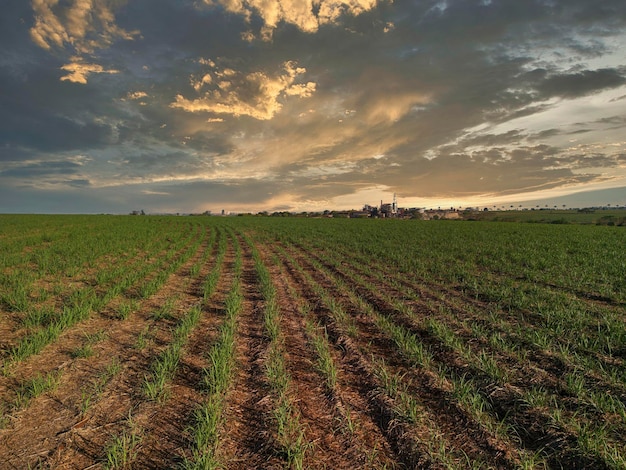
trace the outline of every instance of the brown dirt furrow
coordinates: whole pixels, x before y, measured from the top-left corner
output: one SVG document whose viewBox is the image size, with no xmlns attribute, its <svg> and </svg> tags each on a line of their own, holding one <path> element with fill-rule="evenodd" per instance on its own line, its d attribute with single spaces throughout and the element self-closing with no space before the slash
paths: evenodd
<svg viewBox="0 0 626 470">
<path fill-rule="evenodd" d="M 234 251 L 231 243 L 226 252 L 221 269 L 222 273 L 214 293 L 204 306 L 202 319 L 191 334 L 175 376 L 169 388 L 169 399 L 163 404 L 144 402 L 135 415 L 136 421 L 143 430 L 144 436 L 133 465 L 137 468 L 175 468 L 181 465 L 186 457 L 190 457 L 189 450 L 192 446 L 187 430 L 193 423 L 193 411 L 206 399 L 202 384 L 204 368 L 208 366 L 206 354 L 215 340 L 225 315 L 224 302 L 232 282 L 232 271 L 234 263 Z M 209 269 L 202 269 L 200 279 L 205 279 Z"/>
<path fill-rule="evenodd" d="M 487 325 L 492 332 L 508 335 L 507 331 L 486 321 L 481 312 L 490 312 L 494 304 L 487 300 L 468 295 L 461 285 L 452 285 L 408 273 L 397 274 L 393 276 L 393 282 L 389 282 L 388 274 L 385 268 L 373 260 L 365 264 L 347 260 L 340 265 L 348 266 L 360 275 L 383 286 L 385 290 L 397 292 L 400 299 L 407 295 L 398 291 L 396 286 L 400 285 L 409 290 L 411 299 L 419 298 L 416 304 L 410 303 L 418 312 L 434 315 L 439 314 L 431 309 L 428 303 L 446 307 L 459 319 Z M 515 335 L 509 335 L 517 345 L 530 353 L 523 365 L 528 371 L 524 370 L 521 376 L 538 374 L 550 377 L 561 375 L 566 371 L 573 371 L 575 367 L 568 365 L 557 355 L 551 354 L 544 350 Z M 505 320 L 513 326 L 525 325 L 529 329 L 534 330 L 546 320 L 531 310 L 509 309 L 500 306 L 498 313 L 500 321 Z M 577 300 L 586 302 L 591 308 L 598 306 L 615 313 L 622 313 L 619 305 L 604 304 L 585 294 Z M 617 353 L 611 357 L 597 353 L 597 358 L 605 363 L 607 367 L 623 365 L 625 361 Z M 313 255 L 317 252 L 300 244 L 295 245 Z M 537 283 L 518 278 L 520 282 L 534 285 Z M 335 265 L 323 263 L 330 269 L 340 269 Z M 546 288 L 552 288 L 559 290 L 557 285 L 545 284 Z M 324 262 L 317 256 L 318 261 Z M 367 264 L 367 269 L 362 268 Z M 373 270 L 378 273 L 373 275 Z M 344 253 L 344 257 L 349 255 Z"/>
<path fill-rule="evenodd" d="M 455 316 L 445 316 L 446 324 L 455 330 L 456 334 L 467 340 L 467 344 L 477 352 L 486 350 L 491 355 L 499 357 L 499 362 L 505 364 L 512 378 L 517 377 L 513 385 L 521 388 L 535 384 L 553 389 L 558 392 L 559 385 L 556 378 L 569 368 L 557 357 L 529 346 L 530 353 L 525 361 L 521 362 L 515 358 L 493 349 L 486 338 L 477 337 L 462 324 L 460 319 L 486 325 L 491 331 L 508 336 L 508 332 L 494 328 L 493 324 L 486 322 L 484 316 L 474 313 L 475 309 L 463 309 L 462 305 L 442 298 L 433 291 L 436 287 L 420 284 L 416 284 L 404 279 L 394 279 L 410 291 L 409 299 L 406 292 L 399 291 L 393 282 L 388 282 L 379 275 L 372 275 L 371 270 L 367 271 L 348 261 L 340 266 L 325 261 L 309 251 L 308 256 L 313 257 L 327 269 L 345 281 L 355 286 L 355 292 L 364 297 L 379 311 L 393 318 L 414 332 L 426 345 L 434 341 L 428 332 L 416 325 L 416 321 L 424 321 L 433 316 L 439 319 L 444 318 L 429 305 L 429 301 L 437 301 L 437 305 L 445 305 Z M 386 297 L 394 297 L 400 300 L 414 312 L 414 319 L 407 319 L 380 294 L 384 291 Z M 369 290 L 359 285 L 350 274 L 351 269 L 372 284 L 380 286 L 380 290 Z M 459 297 L 456 291 L 453 297 L 485 311 L 490 310 L 485 303 L 466 297 Z M 435 341 L 432 345 L 435 351 L 442 349 L 442 345 Z M 446 286 L 438 286 L 441 292 Z"/>
<path fill-rule="evenodd" d="M 360 348 L 355 347 L 340 326 L 336 324 L 328 310 L 323 307 L 321 301 L 313 291 L 307 281 L 288 259 L 283 259 L 285 269 L 303 297 L 314 307 L 313 317 L 325 327 L 334 346 L 333 357 L 338 368 L 339 381 L 336 392 L 328 398 L 336 404 L 337 412 L 342 419 L 342 424 L 346 424 L 346 412 L 354 426 L 350 442 L 359 453 L 354 462 L 361 468 L 435 468 L 428 461 L 423 450 L 416 445 L 413 432 L 408 432 L 407 426 L 398 419 L 393 401 L 384 395 L 375 379 L 368 361 L 365 360 Z M 365 343 L 378 340 L 369 334 L 360 330 L 359 337 Z M 332 289 L 332 285 L 326 284 L 326 289 Z M 341 298 L 338 293 L 335 298 Z"/>
<path fill-rule="evenodd" d="M 347 418 L 357 421 L 367 407 L 367 401 L 354 392 L 345 402 L 350 404 L 348 409 L 342 397 L 347 397 L 349 392 L 345 386 L 343 393 L 338 388 L 330 394 L 326 389 L 323 379 L 315 368 L 316 359 L 306 334 L 304 317 L 299 311 L 299 303 L 304 300 L 293 296 L 295 288 L 293 278 L 284 275 L 282 267 L 268 262 L 269 252 L 268 247 L 259 247 L 265 258 L 265 263 L 269 271 L 276 289 L 281 316 L 281 328 L 284 341 L 285 357 L 293 391 L 293 401 L 299 410 L 301 427 L 305 430 L 306 441 L 312 443 L 313 447 L 307 451 L 304 464 L 306 468 L 371 468 L 366 460 L 375 454 L 378 465 L 382 462 L 392 465 L 397 463 L 389 456 L 390 452 L 384 438 L 369 418 L 366 423 L 358 422 L 361 429 L 350 432 L 347 428 Z M 343 380 L 348 380 L 349 372 L 341 373 Z"/>
<path fill-rule="evenodd" d="M 520 408 L 521 390 L 527 386 L 539 383 L 544 387 L 552 388 L 553 393 L 562 398 L 562 389 L 553 376 L 535 364 L 522 365 L 519 373 L 523 377 L 512 385 L 508 383 L 497 385 L 481 370 L 469 364 L 434 337 L 426 330 L 419 327 L 383 299 L 380 293 L 354 286 L 356 292 L 365 297 L 372 306 L 406 328 L 418 337 L 424 344 L 428 344 L 436 360 L 454 372 L 457 377 L 469 376 L 479 385 L 479 389 L 492 405 L 496 418 L 511 424 L 523 447 L 534 452 L 542 449 L 550 455 L 550 461 L 556 465 L 560 461 L 576 466 L 604 468 L 604 462 L 599 459 L 582 458 L 570 449 L 575 449 L 576 437 L 568 432 L 555 428 L 549 417 L 538 411 Z M 440 400 L 439 408 L 446 408 L 450 398 L 442 399 L 437 385 L 429 385 L 437 381 L 415 382 L 415 377 L 411 376 L 413 383 L 411 389 L 433 409 L 438 409 L 434 401 Z M 487 447 L 473 449 L 482 455 L 491 448 L 508 462 L 515 461 L 516 449 L 503 444 L 478 427 L 469 433 L 474 436 L 482 435 Z M 468 429 L 468 424 L 473 422 L 470 417 L 469 420 L 448 421 L 442 426 L 443 430 L 448 429 L 450 433 L 458 433 L 458 429 Z M 324 267 L 350 285 L 357 284 L 343 269 L 323 263 Z M 465 413 L 462 409 L 458 409 L 460 419 Z M 392 287 L 385 286 L 386 292 L 393 292 Z M 467 448 L 463 449 L 468 456 L 473 456 Z M 378 353 L 385 357 L 385 347 Z M 307 256 L 317 258 L 314 254 L 307 252 Z M 381 345 L 373 343 L 377 348 Z"/>
<path fill-rule="evenodd" d="M 0 303 L 0 339 L 0 359 L 6 356 L 8 351 L 13 344 L 15 344 L 15 338 L 19 337 L 19 332 L 17 330 L 21 329 L 20 321 L 15 314 L 11 312 Z"/>
<path fill-rule="evenodd" d="M 104 312 L 85 321 L 67 331 L 54 343 L 46 347 L 45 353 L 30 358 L 22 363 L 13 380 L 16 386 L 26 378 L 51 371 L 62 371 L 60 383 L 56 389 L 31 400 L 26 408 L 14 413 L 8 426 L 0 432 L 0 461 L 6 462 L 7 468 L 39 464 L 63 468 L 82 468 L 92 465 L 103 458 L 105 444 L 111 436 L 125 426 L 126 419 L 142 400 L 141 386 L 151 361 L 167 342 L 174 319 L 197 300 L 197 282 L 187 282 L 190 266 L 201 256 L 202 248 L 177 272 L 173 274 L 157 294 L 141 302 L 137 311 L 124 321 L 114 320 Z M 89 395 L 105 369 L 116 357 L 120 365 L 120 372 L 110 379 L 84 414 L 81 409 L 85 394 Z M 105 338 L 93 345 L 93 355 L 86 358 L 72 358 L 72 352 L 84 344 L 85 334 L 91 334 L 105 332 Z M 172 313 L 173 319 L 154 321 L 150 314 L 159 309 L 165 299 L 180 298 Z M 146 345 L 140 349 L 137 341 L 140 336 L 149 338 Z"/>
<path fill-rule="evenodd" d="M 312 255 L 295 249 L 289 251 L 307 271 L 337 299 L 341 301 L 358 325 L 358 343 L 352 347 L 355 359 L 362 369 L 371 373 L 372 369 L 366 357 L 372 356 L 384 359 L 387 366 L 393 374 L 401 375 L 406 383 L 410 384 L 410 391 L 426 410 L 430 410 L 429 416 L 444 434 L 451 448 L 459 449 L 470 458 L 486 461 L 497 468 L 507 468 L 512 466 L 515 450 L 507 449 L 506 445 L 484 431 L 481 426 L 470 417 L 458 406 L 447 388 L 442 385 L 433 372 L 407 364 L 397 348 L 385 335 L 380 332 L 369 316 L 358 311 L 348 298 L 336 288 L 333 278 L 318 270 L 306 259 Z M 344 279 L 352 289 L 357 289 L 348 279 Z M 418 461 L 424 457 L 413 456 L 411 461 Z M 374 406 L 384 406 L 384 402 L 379 400 Z M 406 444 L 398 448 L 403 450 L 411 445 Z M 463 433 L 459 434 L 459 429 L 463 429 Z"/>
<path fill-rule="evenodd" d="M 263 319 L 262 298 L 259 291 L 250 249 L 246 244 L 238 240 L 243 252 L 243 270 L 241 278 L 241 290 L 244 297 L 241 310 L 238 316 L 238 327 L 236 337 L 235 359 L 236 365 L 230 392 L 227 394 L 223 428 L 220 435 L 220 446 L 219 453 L 229 469 L 276 469 L 283 468 L 284 464 L 275 447 L 275 436 L 271 414 L 271 401 L 268 384 L 265 378 L 265 362 L 268 343 L 263 333 Z"/>
</svg>

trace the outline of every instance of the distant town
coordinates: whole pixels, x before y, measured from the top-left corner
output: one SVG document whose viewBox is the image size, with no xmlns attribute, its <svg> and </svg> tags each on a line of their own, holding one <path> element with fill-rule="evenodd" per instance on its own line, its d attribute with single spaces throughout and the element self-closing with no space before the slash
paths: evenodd
<svg viewBox="0 0 626 470">
<path fill-rule="evenodd" d="M 174 215 L 215 216 L 254 216 L 277 217 L 358 218 L 440 220 L 472 220 L 487 219 L 497 220 L 497 213 L 506 212 L 531 212 L 538 211 L 563 212 L 583 214 L 591 214 L 597 211 L 620 210 L 626 210 L 626 205 L 614 205 L 610 204 L 599 206 L 580 208 L 545 204 L 532 206 L 514 205 L 496 205 L 480 207 L 457 207 L 441 208 L 411 207 L 407 208 L 398 206 L 397 198 L 394 193 L 393 201 L 386 203 L 381 200 L 379 205 L 373 205 L 365 204 L 361 209 L 310 211 L 295 212 L 291 211 L 263 211 L 255 213 L 249 212 L 232 212 L 225 210 L 215 213 L 211 211 L 206 211 L 202 213 L 178 213 Z M 147 215 L 143 210 L 131 211 L 131 215 Z"/>
</svg>

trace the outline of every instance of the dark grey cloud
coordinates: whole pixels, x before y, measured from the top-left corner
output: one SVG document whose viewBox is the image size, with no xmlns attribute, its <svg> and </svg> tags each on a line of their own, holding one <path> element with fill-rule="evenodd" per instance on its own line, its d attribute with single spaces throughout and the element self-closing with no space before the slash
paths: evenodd
<svg viewBox="0 0 626 470">
<path fill-rule="evenodd" d="M 623 72 L 616 69 L 601 69 L 597 70 L 585 70 L 580 72 L 568 74 L 559 74 L 545 77 L 537 86 L 539 93 L 544 97 L 549 97 L 556 96 L 568 98 L 573 98 L 590 94 L 608 88 L 616 88 L 626 83 L 626 77 Z M 539 71 L 539 75 L 543 75 L 546 71 Z"/>
<path fill-rule="evenodd" d="M 144 209 L 185 211 L 185 206 L 200 208 L 214 204 L 248 208 L 255 204 L 279 207 L 336 203 L 357 192 L 380 186 L 412 198 L 524 193 L 567 185 L 581 186 L 624 176 L 623 141 L 626 71 L 621 49 L 626 46 L 626 6 L 623 1 L 537 0 L 380 1 L 356 14 L 349 8 L 332 20 L 320 16 L 321 4 L 309 23 L 285 10 L 271 25 L 272 1 L 256 8 L 245 2 L 248 18 L 220 1 L 165 0 L 101 1 L 114 18 L 109 25 L 94 15 L 84 31 L 60 20 L 58 31 L 73 40 L 56 41 L 50 36 L 34 34 L 39 24 L 30 1 L 7 0 L 0 24 L 0 88 L 0 177 L 7 200 L 17 200 L 8 193 L 23 195 L 32 209 L 50 187 L 57 198 L 103 209 L 107 205 L 123 212 L 141 204 Z M 61 20 L 80 4 L 69 0 L 52 7 Z"/>
</svg>

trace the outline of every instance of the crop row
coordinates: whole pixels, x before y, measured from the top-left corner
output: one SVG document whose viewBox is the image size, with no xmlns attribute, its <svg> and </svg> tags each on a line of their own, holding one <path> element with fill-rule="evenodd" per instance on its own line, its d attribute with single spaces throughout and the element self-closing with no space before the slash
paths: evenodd
<svg viewBox="0 0 626 470">
<path fill-rule="evenodd" d="M 38 229 L 28 217 L 21 221 L 34 232 L 24 245 L 7 229 L 0 231 L 0 241 L 12 247 L 2 271 L 5 280 L 35 266 L 32 255 L 71 241 L 68 233 L 112 225 L 110 245 L 91 259 L 72 261 L 71 276 L 46 268 L 31 276 L 25 308 L 9 308 L 13 283 L 4 283 L 1 314 L 9 337 L 3 342 L 4 375 L 0 380 L 3 404 L 0 458 L 15 463 L 20 455 L 45 456 L 30 464 L 71 466 L 215 468 L 247 466 L 303 468 L 345 467 L 349 462 L 362 468 L 625 468 L 626 402 L 626 329 L 623 317 L 622 267 L 614 255 L 625 238 L 619 227 L 586 227 L 405 221 L 284 220 L 256 218 L 99 218 L 71 219 L 65 229 L 54 218 Z M 29 434 L 28 428 L 46 407 L 50 416 L 45 425 Z M 121 236 L 135 225 L 144 245 Z M 61 286 L 44 300 L 37 289 Z M 554 274 L 559 263 L 572 272 Z M 560 237 L 549 250 L 543 246 L 553 237 Z M 571 273 L 584 273 L 577 284 Z"/>
</svg>

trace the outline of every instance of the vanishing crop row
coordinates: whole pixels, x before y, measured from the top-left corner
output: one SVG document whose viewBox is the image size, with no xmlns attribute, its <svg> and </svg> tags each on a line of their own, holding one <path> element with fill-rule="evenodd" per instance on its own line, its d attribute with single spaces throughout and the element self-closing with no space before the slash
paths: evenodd
<svg viewBox="0 0 626 470">
<path fill-rule="evenodd" d="M 173 271 L 177 269 L 197 248 L 206 234 L 206 229 L 186 233 L 163 253 L 153 253 L 150 258 L 132 258 L 131 263 L 120 267 L 114 264 L 102 266 L 96 277 L 103 281 L 95 287 L 88 283 L 62 295 L 56 304 L 29 305 L 21 321 L 27 332 L 13 340 L 14 346 L 5 346 L 8 350 L 8 362 L 13 363 L 18 362 L 40 351 L 45 346 L 56 339 L 64 330 L 89 317 L 93 311 L 99 311 L 119 294 L 128 294 L 146 297 L 155 291 Z M 10 291 L 6 296 L 11 297 L 16 291 Z M 22 266 L 20 270 L 28 269 Z"/>
<path fill-rule="evenodd" d="M 32 313 L 47 305 L 29 289 L 27 309 L 0 312 L 6 318 L 30 318 L 24 334 L 5 344 L 5 365 L 15 365 L 43 349 L 29 345 L 40 334 L 49 343 L 66 330 L 110 305 L 123 318 L 139 303 L 160 292 L 169 277 L 187 263 L 184 274 L 197 292 L 186 297 L 182 315 L 167 320 L 161 330 L 168 343 L 152 349 L 142 389 L 151 406 L 164 406 L 172 399 L 167 392 L 187 343 L 218 283 L 225 298 L 225 316 L 218 320 L 217 338 L 206 343 L 202 384 L 196 388 L 203 401 L 193 410 L 187 430 L 192 445 L 184 451 L 184 467 L 197 469 L 227 466 L 222 441 L 228 431 L 234 377 L 242 378 L 236 347 L 241 348 L 241 321 L 249 334 L 252 322 L 263 323 L 263 337 L 255 347 L 264 373 L 257 384 L 269 398 L 262 401 L 274 448 L 291 468 L 303 468 L 314 443 L 307 440 L 307 428 L 293 389 L 306 386 L 290 373 L 295 363 L 288 345 L 303 338 L 344 433 L 358 426 L 342 394 L 347 386 L 341 368 L 362 375 L 361 399 L 368 404 L 358 417 L 370 416 L 390 444 L 397 460 L 408 466 L 535 468 L 571 467 L 625 468 L 626 402 L 626 323 L 623 317 L 625 268 L 620 254 L 625 238 L 622 228 L 421 221 L 237 218 L 125 218 L 121 225 L 145 227 L 146 246 L 121 239 L 93 259 L 76 262 L 72 276 L 84 280 L 70 290 L 53 294 L 56 303 L 52 315 L 35 320 Z M 19 255 L 1 271 L 6 279 L 33 266 L 33 253 L 42 253 L 66 238 L 59 234 L 37 241 L 45 232 L 31 226 L 35 232 L 29 243 L 20 247 L 10 230 L 0 231 L 0 242 L 14 243 Z M 108 443 L 105 454 L 110 469 L 129 465 L 142 438 L 132 421 Z M 56 387 L 63 375 L 42 370 L 13 390 L 12 402 L 17 409 Z M 86 411 L 118 369 L 116 359 L 84 388 L 82 409 Z M 169 295 L 147 320 L 156 324 L 178 300 Z M 46 268 L 28 281 L 36 287 L 40 279 L 53 280 L 59 274 Z M 297 315 L 301 332 L 284 318 L 281 302 Z M 90 346 L 103 339 L 94 334 L 74 356 L 87 358 Z M 235 252 L 233 264 L 222 262 L 229 248 Z M 13 285 L 5 283 L 3 293 L 10 295 Z M 209 271 L 203 280 L 197 278 L 202 269 Z M 129 246 L 128 258 L 120 246 Z M 123 231 L 110 231 L 119 239 Z"/>
<path fill-rule="evenodd" d="M 431 313 L 433 317 L 407 330 L 397 315 L 410 315 L 410 309 L 400 301 L 387 297 L 387 303 L 398 311 L 392 316 L 382 316 L 355 293 L 369 290 L 371 296 L 380 297 L 379 291 L 385 292 L 379 281 L 386 277 L 396 278 L 402 276 L 402 271 L 390 270 L 383 253 L 393 248 L 388 244 L 380 249 L 380 256 L 370 264 L 378 267 L 378 285 L 373 285 L 353 271 L 347 270 L 348 285 L 344 289 L 356 289 L 347 293 L 358 310 L 374 317 L 376 324 L 390 336 L 405 355 L 417 354 L 417 364 L 424 366 L 432 362 L 432 354 L 428 349 L 435 340 L 448 353 L 439 356 L 436 372 L 456 388 L 466 391 L 456 395 L 462 403 L 467 403 L 474 418 L 490 427 L 489 422 L 501 423 L 496 432 L 509 428 L 512 433 L 510 440 L 516 440 L 517 432 L 528 432 L 523 423 L 520 431 L 515 428 L 521 423 L 500 418 L 501 411 L 488 411 L 501 405 L 489 400 L 491 385 L 498 387 L 508 386 L 510 379 L 516 376 L 521 366 L 516 355 L 503 356 L 480 338 L 473 338 L 467 334 L 469 324 L 462 325 L 457 321 L 452 323 L 455 329 L 464 326 L 466 331 L 460 335 L 446 324 L 446 314 L 438 315 L 437 309 Z M 554 427 L 567 435 L 575 436 L 576 442 L 567 450 L 571 458 L 579 454 L 594 461 L 599 460 L 614 468 L 619 468 L 625 463 L 619 450 L 624 427 L 624 402 L 618 398 L 624 394 L 623 381 L 613 373 L 613 396 L 596 378 L 597 370 L 588 367 L 581 369 L 575 368 L 561 381 L 557 380 L 557 388 L 532 387 L 521 395 L 514 393 L 511 397 L 521 403 L 534 403 L 533 407 L 540 415 L 547 405 L 546 426 Z M 350 249 L 343 246 L 330 236 L 299 237 L 290 230 L 288 237 L 281 231 L 282 238 L 292 238 L 298 247 L 292 250 L 300 250 L 303 245 L 317 272 L 326 269 L 315 257 L 322 259 L 336 270 L 350 265 Z M 605 315 L 602 320 L 612 322 L 612 349 L 618 353 L 623 344 L 623 323 L 618 323 L 614 315 L 609 321 Z M 446 361 L 455 356 L 458 363 L 470 363 L 471 367 L 452 367 Z M 523 459 L 535 459 L 533 444 L 529 442 L 531 452 L 522 455 Z M 439 276 L 435 281 L 428 281 L 431 287 L 445 284 Z M 359 256 L 356 265 L 367 266 L 365 256 Z M 505 410 L 521 414 L 517 408 L 506 405 Z M 549 331 L 555 325 L 546 323 L 542 330 Z M 334 283 L 345 284 L 341 277 L 336 277 Z M 489 318 L 487 310 L 476 314 Z M 518 349 L 526 347 L 523 342 L 513 346 Z M 515 380 L 517 387 L 523 382 L 523 377 Z M 483 330 L 489 333 L 491 326 L 487 323 Z M 509 336 L 497 336 L 506 343 Z M 427 339 L 430 344 L 425 348 L 422 339 Z M 560 333 L 556 331 L 551 334 L 556 338 Z M 545 455 L 553 460 L 559 456 Z M 601 330 L 596 319 L 596 331 Z M 614 358 L 619 365 L 619 355 Z M 261 236 L 270 239 L 266 233 Z M 477 340 L 481 347 L 475 346 Z M 547 449 L 547 453 L 556 451 Z"/>
</svg>

